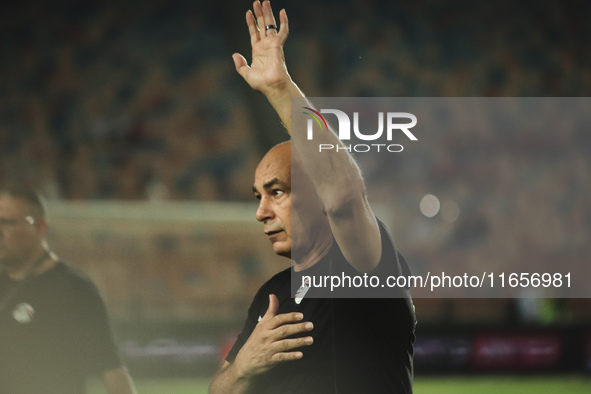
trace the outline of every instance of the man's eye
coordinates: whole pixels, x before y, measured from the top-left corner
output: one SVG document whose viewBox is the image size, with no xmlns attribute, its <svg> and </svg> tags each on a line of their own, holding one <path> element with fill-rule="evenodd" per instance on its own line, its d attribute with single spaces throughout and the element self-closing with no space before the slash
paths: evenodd
<svg viewBox="0 0 591 394">
<path fill-rule="evenodd" d="M 254 195 L 257 200 L 261 200 L 261 195 L 260 194 L 256 194 Z"/>
<path fill-rule="evenodd" d="M 283 194 L 283 190 L 278 189 L 274 189 L 273 192 L 274 195 L 277 196 Z"/>
</svg>

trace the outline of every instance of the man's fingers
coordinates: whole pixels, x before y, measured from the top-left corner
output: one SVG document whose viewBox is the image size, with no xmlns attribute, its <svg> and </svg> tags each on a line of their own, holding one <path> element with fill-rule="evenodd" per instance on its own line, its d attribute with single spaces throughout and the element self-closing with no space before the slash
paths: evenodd
<svg viewBox="0 0 591 394">
<path fill-rule="evenodd" d="M 303 314 L 298 312 L 294 312 L 276 315 L 278 308 L 278 302 L 276 296 L 272 294 L 269 295 L 270 302 L 269 306 L 265 314 L 259 324 L 265 323 L 267 329 L 275 331 L 278 338 L 284 338 L 296 334 L 312 330 L 314 327 L 313 323 L 309 322 L 296 323 L 304 318 Z"/>
<path fill-rule="evenodd" d="M 278 35 L 281 39 L 282 46 L 285 42 L 289 34 L 289 27 L 287 15 L 285 9 L 282 9 L 279 14 L 280 20 L 281 26 L 280 24 L 280 29 L 278 33 Z"/>
<path fill-rule="evenodd" d="M 272 330 L 282 326 L 297 322 L 303 319 L 303 314 L 298 312 L 284 313 L 285 314 L 276 315 L 276 310 L 275 313 L 270 313 L 269 308 L 259 323 L 259 324 L 265 322 L 267 329 Z"/>
<path fill-rule="evenodd" d="M 276 314 L 279 307 L 278 301 L 277 297 L 273 294 L 269 294 L 269 305 L 267 310 L 261 321 L 264 320 L 268 320 L 274 317 Z"/>
<path fill-rule="evenodd" d="M 287 352 L 294 349 L 302 347 L 311 345 L 313 342 L 313 338 L 310 336 L 306 337 L 280 340 L 282 341 L 276 341 L 275 346 L 278 352 Z"/>
<path fill-rule="evenodd" d="M 276 328 L 275 331 L 278 338 L 286 338 L 297 334 L 302 333 L 313 330 L 314 325 L 310 322 L 302 322 L 304 323 L 292 324 L 288 324 L 282 325 Z"/>
<path fill-rule="evenodd" d="M 245 76 L 242 74 L 248 70 L 248 65 L 246 60 L 242 55 L 238 53 L 234 53 L 232 56 L 235 66 L 236 69 L 240 75 Z"/>
<path fill-rule="evenodd" d="M 271 358 L 272 363 L 277 363 L 301 359 L 303 357 L 303 353 L 301 352 L 289 352 L 287 353 L 278 353 L 274 354 Z"/>
<path fill-rule="evenodd" d="M 256 23 L 258 28 L 261 33 L 260 34 L 264 36 L 265 32 L 265 24 L 263 11 L 262 6 L 259 0 L 257 0 L 253 3 L 253 7 L 254 15 L 256 18 Z"/>
<path fill-rule="evenodd" d="M 277 315 L 277 312 L 279 308 L 279 303 L 277 297 L 273 294 L 269 294 L 269 305 L 267 310 L 265 314 L 261 320 L 259 324 L 266 323 L 267 329 L 272 330 L 282 326 L 289 327 L 293 323 L 297 322 L 303 319 L 303 314 L 298 312 L 294 312 Z M 244 70 L 242 67 L 239 71 Z M 308 328 L 312 329 L 313 325 Z M 239 56 L 241 55 L 235 54 Z M 309 323 L 310 325 L 313 323 Z"/>
<path fill-rule="evenodd" d="M 266 26 L 272 25 L 275 26 L 277 25 L 272 10 L 269 0 L 265 0 L 262 4 L 263 16 L 265 27 L 266 34 L 270 34 L 274 35 L 277 34 L 277 30 L 274 29 L 266 30 Z"/>
<path fill-rule="evenodd" d="M 260 33 L 258 27 L 257 27 L 255 18 L 252 12 L 253 11 L 248 10 L 246 14 L 246 20 L 249 31 L 249 32 L 251 39 L 251 43 L 255 43 L 260 40 Z"/>
<path fill-rule="evenodd" d="M 277 297 L 273 294 L 269 294 L 269 304 L 268 311 L 272 311 L 273 315 L 276 315 L 279 307 L 279 303 Z"/>
</svg>

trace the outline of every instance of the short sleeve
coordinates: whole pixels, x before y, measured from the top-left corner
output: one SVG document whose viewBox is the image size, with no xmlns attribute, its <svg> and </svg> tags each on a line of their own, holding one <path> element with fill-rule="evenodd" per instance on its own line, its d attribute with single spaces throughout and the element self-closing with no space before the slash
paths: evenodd
<svg viewBox="0 0 591 394">
<path fill-rule="evenodd" d="M 76 308 L 78 315 L 77 321 L 81 323 L 78 331 L 77 340 L 84 364 L 85 369 L 88 374 L 101 374 L 108 370 L 117 368 L 122 365 L 114 337 L 110 321 L 104 301 L 93 283 L 88 280 L 83 280 L 83 282 L 78 290 L 79 296 Z"/>
</svg>

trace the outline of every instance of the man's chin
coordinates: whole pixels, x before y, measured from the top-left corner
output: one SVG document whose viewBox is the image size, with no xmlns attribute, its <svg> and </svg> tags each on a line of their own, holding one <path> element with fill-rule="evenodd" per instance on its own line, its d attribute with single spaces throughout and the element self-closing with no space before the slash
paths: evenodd
<svg viewBox="0 0 591 394">
<path fill-rule="evenodd" d="M 284 257 L 291 258 L 291 248 L 285 245 L 280 245 L 274 244 L 273 247 L 275 253 L 280 256 Z"/>
</svg>

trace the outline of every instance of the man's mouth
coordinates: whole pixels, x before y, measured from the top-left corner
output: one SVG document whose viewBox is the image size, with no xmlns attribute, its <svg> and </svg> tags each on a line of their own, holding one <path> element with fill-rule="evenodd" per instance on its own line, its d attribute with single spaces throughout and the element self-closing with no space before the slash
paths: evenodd
<svg viewBox="0 0 591 394">
<path fill-rule="evenodd" d="M 283 231 L 284 230 L 274 230 L 272 231 L 265 231 L 265 234 L 269 237 L 270 237 Z"/>
</svg>

